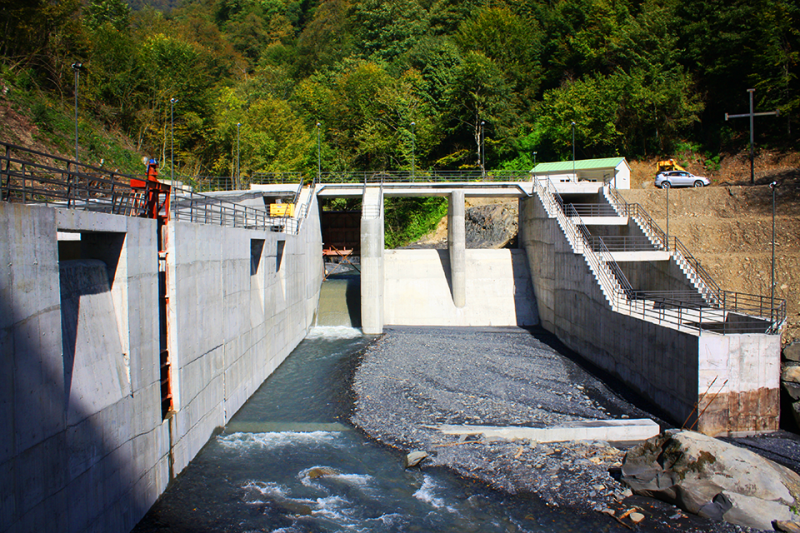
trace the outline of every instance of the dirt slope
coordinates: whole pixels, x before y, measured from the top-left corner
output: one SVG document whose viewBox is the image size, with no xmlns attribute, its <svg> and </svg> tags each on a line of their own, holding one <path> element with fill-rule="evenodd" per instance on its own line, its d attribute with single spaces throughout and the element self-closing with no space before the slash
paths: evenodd
<svg viewBox="0 0 800 533">
<path fill-rule="evenodd" d="M 669 233 L 682 241 L 708 271 L 722 288 L 733 291 L 770 296 L 772 240 L 772 195 L 768 185 L 755 186 L 721 186 L 698 189 L 672 189 L 669 193 Z M 783 342 L 787 343 L 800 338 L 800 227 L 800 190 L 790 179 L 777 188 L 776 198 L 775 297 L 786 299 L 788 323 L 783 335 Z M 641 204 L 662 228 L 666 230 L 666 191 L 651 188 L 626 191 L 620 191 L 627 201 Z"/>
</svg>

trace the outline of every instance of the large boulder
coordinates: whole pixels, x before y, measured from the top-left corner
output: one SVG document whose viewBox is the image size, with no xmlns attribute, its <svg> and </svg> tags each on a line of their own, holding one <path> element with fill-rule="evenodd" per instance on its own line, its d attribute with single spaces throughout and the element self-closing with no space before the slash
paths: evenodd
<svg viewBox="0 0 800 533">
<path fill-rule="evenodd" d="M 627 452 L 622 469 L 622 479 L 636 494 L 653 497 L 673 503 L 686 511 L 709 518 L 722 519 L 734 524 L 761 529 L 772 530 L 772 520 L 795 520 L 799 517 L 792 511 L 800 495 L 800 476 L 788 469 L 747 450 L 695 432 L 674 430 L 652 438 Z"/>
</svg>

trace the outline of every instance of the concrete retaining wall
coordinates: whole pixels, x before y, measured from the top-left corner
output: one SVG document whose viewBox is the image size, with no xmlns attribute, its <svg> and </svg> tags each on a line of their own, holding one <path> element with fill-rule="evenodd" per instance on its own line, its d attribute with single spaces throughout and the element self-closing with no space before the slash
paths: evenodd
<svg viewBox="0 0 800 533">
<path fill-rule="evenodd" d="M 454 301 L 450 277 L 450 255 L 447 250 L 386 250 L 384 257 L 385 276 L 384 293 L 384 312 L 386 325 L 501 326 L 521 325 L 525 326 L 538 324 L 538 318 L 524 250 L 509 250 L 467 249 L 465 265 L 465 306 L 457 307 Z"/>
<path fill-rule="evenodd" d="M 780 343 L 780 336 L 758 335 L 721 335 L 709 332 L 698 335 L 669 328 L 614 312 L 603 295 L 584 257 L 572 251 L 555 218 L 549 218 L 539 199 L 534 197 L 520 201 L 520 243 L 526 251 L 542 326 L 555 334 L 568 346 L 593 363 L 615 375 L 643 396 L 653 401 L 676 423 L 681 424 L 692 412 L 697 404 L 703 409 L 717 392 L 721 393 L 698 423 L 697 429 L 711 435 L 731 434 L 778 429 L 777 401 Z M 709 388 L 715 376 L 718 380 Z"/>
<path fill-rule="evenodd" d="M 314 319 L 322 277 L 321 235 L 319 229 L 318 210 L 315 202 L 299 236 L 289 236 L 279 233 L 184 223 L 170 223 L 168 236 L 169 336 L 175 415 L 171 434 L 175 474 L 183 469 L 210 437 L 217 426 L 221 428 L 305 336 Z"/>
<path fill-rule="evenodd" d="M 154 220 L 1 203 L 0 208 L 0 362 L 0 531 L 129 532 L 175 476 L 207 441 L 215 427 L 223 425 L 304 336 L 316 309 L 322 272 L 320 232 L 314 204 L 299 236 L 181 223 L 172 224 L 169 231 L 168 270 L 172 380 L 177 412 L 163 421 L 161 409 L 157 227 Z M 80 244 L 63 247 L 81 259 L 63 264 L 63 295 L 59 272 L 58 232 L 80 232 Z"/>
</svg>

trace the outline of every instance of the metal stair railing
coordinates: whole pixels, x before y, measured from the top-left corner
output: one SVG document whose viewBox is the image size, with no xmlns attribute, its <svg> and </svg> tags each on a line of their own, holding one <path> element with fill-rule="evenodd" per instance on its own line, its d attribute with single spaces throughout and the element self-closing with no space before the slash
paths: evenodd
<svg viewBox="0 0 800 533">
<path fill-rule="evenodd" d="M 674 253 L 701 278 L 707 276 L 712 283 L 695 291 L 680 291 L 646 292 L 634 290 L 611 253 L 603 238 L 591 236 L 576 209 L 570 205 L 564 208 L 564 202 L 548 178 L 546 186 L 534 177 L 534 191 L 541 200 L 549 216 L 557 218 L 559 223 L 574 249 L 585 257 L 615 311 L 626 310 L 629 315 L 678 329 L 698 332 L 710 330 L 722 333 L 778 333 L 786 318 L 786 301 L 755 295 L 750 295 L 721 290 L 679 240 L 675 238 Z M 652 220 L 638 204 L 629 204 L 616 201 L 615 205 L 624 213 L 640 210 L 646 225 Z M 660 229 L 653 220 L 652 225 L 657 236 Z"/>
</svg>

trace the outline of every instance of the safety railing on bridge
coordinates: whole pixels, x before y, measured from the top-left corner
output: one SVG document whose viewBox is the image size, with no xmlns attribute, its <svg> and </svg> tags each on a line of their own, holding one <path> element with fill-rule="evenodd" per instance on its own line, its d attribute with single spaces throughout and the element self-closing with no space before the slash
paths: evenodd
<svg viewBox="0 0 800 533">
<path fill-rule="evenodd" d="M 682 330 L 699 332 L 703 330 L 724 333 L 778 333 L 786 317 L 786 301 L 767 297 L 720 290 L 715 283 L 709 285 L 714 289 L 711 293 L 705 288 L 694 291 L 643 292 L 634 290 L 611 253 L 611 249 L 630 246 L 647 248 L 644 238 L 628 241 L 607 237 L 592 236 L 574 205 L 566 204 L 549 178 L 542 179 L 534 178 L 534 191 L 541 200 L 548 215 L 556 218 L 575 251 L 585 257 L 615 311 Z M 673 254 L 677 252 L 704 275 L 710 277 L 678 239 L 674 239 Z M 619 209 L 628 215 L 635 209 L 641 209 L 637 204 L 625 204 Z M 668 249 L 665 235 L 662 248 L 658 242 L 649 242 L 649 249 Z M 654 227 L 661 231 L 653 221 Z M 630 210 L 631 205 L 638 206 Z"/>
<path fill-rule="evenodd" d="M 352 183 L 371 184 L 412 183 L 416 182 L 435 183 L 479 183 L 502 182 L 525 182 L 530 181 L 531 177 L 530 173 L 526 171 L 510 171 L 500 170 L 481 172 L 480 170 L 474 171 L 421 170 L 413 172 L 395 171 L 345 171 L 325 172 L 320 174 L 320 184 L 335 184 Z"/>
</svg>

